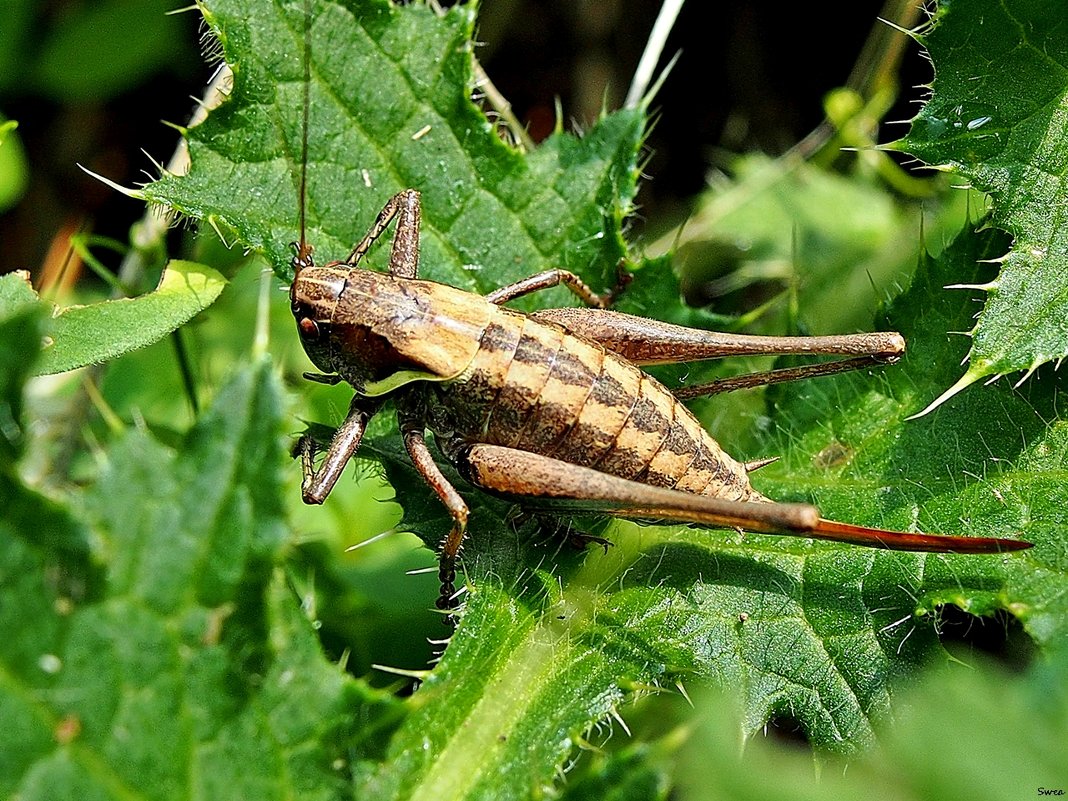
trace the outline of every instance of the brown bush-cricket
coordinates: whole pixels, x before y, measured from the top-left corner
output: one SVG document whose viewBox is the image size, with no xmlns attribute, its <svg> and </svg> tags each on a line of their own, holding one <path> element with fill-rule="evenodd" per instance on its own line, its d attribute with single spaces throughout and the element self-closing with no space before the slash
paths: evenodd
<svg viewBox="0 0 1068 801">
<path fill-rule="evenodd" d="M 420 192 L 407 188 L 389 199 L 370 229 L 345 260 L 315 265 L 305 232 L 310 63 L 306 36 L 303 135 L 299 188 L 301 242 L 295 244 L 290 302 L 303 347 L 321 373 L 305 374 L 308 379 L 333 384 L 346 381 L 355 391 L 349 411 L 317 469 L 315 441 L 307 434 L 298 443 L 305 503 L 323 503 L 356 451 L 368 423 L 389 397 L 394 403 L 404 444 L 413 464 L 448 510 L 454 522 L 440 549 L 438 607 L 450 612 L 456 603 L 455 572 L 468 518 L 468 506 L 437 465 L 423 436 L 431 430 L 440 450 L 476 488 L 518 499 L 524 506 L 700 524 L 831 540 L 876 548 L 949 553 L 998 553 L 1029 548 L 1031 543 L 1003 538 L 946 536 L 891 531 L 826 520 L 812 505 L 773 502 L 752 488 L 747 475 L 770 460 L 742 463 L 727 455 L 680 399 L 896 362 L 905 349 L 904 339 L 894 332 L 815 337 L 766 337 L 731 335 L 678 326 L 608 310 L 613 293 L 598 295 L 577 276 L 562 269 L 548 270 L 483 296 L 419 278 Z M 838 360 L 742 376 L 673 392 L 640 369 L 644 365 L 685 362 L 743 354 L 802 354 L 840 356 Z M 589 307 L 550 309 L 524 314 L 503 304 L 529 293 L 564 284 Z M 395 219 L 396 225 L 387 274 L 359 267 L 365 253 Z"/>
</svg>

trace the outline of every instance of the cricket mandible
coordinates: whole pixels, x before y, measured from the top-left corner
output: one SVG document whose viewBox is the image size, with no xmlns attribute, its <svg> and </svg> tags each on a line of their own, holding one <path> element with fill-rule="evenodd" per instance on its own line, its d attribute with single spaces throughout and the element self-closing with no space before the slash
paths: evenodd
<svg viewBox="0 0 1068 801">
<path fill-rule="evenodd" d="M 439 449 L 473 485 L 532 507 L 543 505 L 574 512 L 597 512 L 636 519 L 674 521 L 831 540 L 884 549 L 953 553 L 997 553 L 1030 548 L 1030 543 L 1002 538 L 945 536 L 888 531 L 827 520 L 811 505 L 773 502 L 751 487 L 748 474 L 770 460 L 742 463 L 727 454 L 679 399 L 897 361 L 905 348 L 903 337 L 893 332 L 817 337 L 738 336 L 687 328 L 604 309 L 611 298 L 594 293 L 576 274 L 552 269 L 483 296 L 419 278 L 420 194 L 409 188 L 390 198 L 370 230 L 345 260 L 316 266 L 306 240 L 295 244 L 290 301 L 301 342 L 320 374 L 305 373 L 312 380 L 333 384 L 345 381 L 356 391 L 347 414 L 317 470 L 315 441 L 306 434 L 299 442 L 304 502 L 322 504 L 356 451 L 367 424 L 387 397 L 393 399 L 404 444 L 413 464 L 450 513 L 453 523 L 440 548 L 438 608 L 450 612 L 455 604 L 457 563 L 468 518 L 468 505 L 438 467 L 425 441 L 425 430 L 433 431 Z M 640 369 L 642 365 L 685 362 L 741 354 L 816 354 L 848 357 L 833 361 L 745 376 L 674 392 Z M 558 285 L 566 286 L 590 307 L 551 309 L 525 314 L 502 305 L 527 293 Z M 363 255 L 395 218 L 396 225 L 387 274 L 359 267 Z"/>
</svg>

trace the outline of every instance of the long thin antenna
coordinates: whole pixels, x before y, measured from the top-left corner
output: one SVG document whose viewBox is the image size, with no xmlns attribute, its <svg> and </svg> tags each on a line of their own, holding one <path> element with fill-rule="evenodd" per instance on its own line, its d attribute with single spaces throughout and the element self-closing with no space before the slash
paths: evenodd
<svg viewBox="0 0 1068 801">
<path fill-rule="evenodd" d="M 304 0 L 303 83 L 302 121 L 300 167 L 298 194 L 298 208 L 300 237 L 292 264 L 295 276 L 303 269 L 312 265 L 312 248 L 308 245 L 306 237 L 306 207 L 309 131 L 311 67 L 311 0 Z"/>
</svg>

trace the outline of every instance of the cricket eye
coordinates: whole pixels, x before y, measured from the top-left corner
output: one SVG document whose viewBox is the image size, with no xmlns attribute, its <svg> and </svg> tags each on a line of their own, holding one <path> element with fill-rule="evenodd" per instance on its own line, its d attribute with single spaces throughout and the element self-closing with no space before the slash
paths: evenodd
<svg viewBox="0 0 1068 801">
<path fill-rule="evenodd" d="M 298 322 L 298 327 L 302 338 L 310 340 L 318 339 L 321 333 L 320 329 L 315 320 L 309 317 L 301 317 Z"/>
</svg>

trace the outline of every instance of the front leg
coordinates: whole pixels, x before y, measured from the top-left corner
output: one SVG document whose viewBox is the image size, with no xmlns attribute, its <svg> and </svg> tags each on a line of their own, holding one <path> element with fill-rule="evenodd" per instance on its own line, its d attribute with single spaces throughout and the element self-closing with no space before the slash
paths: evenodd
<svg viewBox="0 0 1068 801">
<path fill-rule="evenodd" d="M 294 451 L 294 455 L 300 454 L 302 467 L 302 498 L 306 504 L 321 504 L 332 490 L 348 462 L 356 453 L 368 422 L 378 410 L 380 404 L 371 402 L 357 394 L 351 402 L 348 416 L 335 433 L 322 464 L 317 472 L 314 466 L 316 443 L 310 435 L 306 434 L 299 439 Z"/>
</svg>

